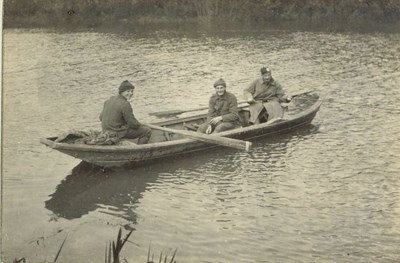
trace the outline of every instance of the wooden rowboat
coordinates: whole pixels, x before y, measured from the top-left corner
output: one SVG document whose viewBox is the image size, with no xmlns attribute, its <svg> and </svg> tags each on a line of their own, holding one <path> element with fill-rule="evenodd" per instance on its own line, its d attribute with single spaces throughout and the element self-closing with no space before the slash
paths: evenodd
<svg viewBox="0 0 400 263">
<path fill-rule="evenodd" d="M 174 130 L 188 130 L 202 123 L 206 120 L 206 113 L 193 116 L 179 118 L 152 123 L 154 125 L 165 127 L 167 131 L 159 130 L 154 130 L 150 142 L 144 145 L 137 145 L 131 140 L 122 140 L 121 144 L 104 146 L 100 145 L 74 144 L 55 142 L 58 137 L 44 138 L 40 139 L 41 143 L 51 148 L 84 161 L 103 167 L 136 166 L 147 164 L 162 159 L 170 157 L 208 149 L 219 146 L 218 145 L 190 138 L 178 133 L 170 132 Z M 285 108 L 284 118 L 272 120 L 265 123 L 249 126 L 248 121 L 249 113 L 247 109 L 242 107 L 240 111 L 243 127 L 215 134 L 214 137 L 235 138 L 235 139 L 248 140 L 280 133 L 288 132 L 311 123 L 318 111 L 324 99 L 316 92 L 301 95 L 294 98 Z"/>
</svg>

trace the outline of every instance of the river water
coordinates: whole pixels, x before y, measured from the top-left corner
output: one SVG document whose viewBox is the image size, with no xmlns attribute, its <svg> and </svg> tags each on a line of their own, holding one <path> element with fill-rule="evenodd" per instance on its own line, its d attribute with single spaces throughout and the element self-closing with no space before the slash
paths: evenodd
<svg viewBox="0 0 400 263">
<path fill-rule="evenodd" d="M 57 262 L 104 262 L 104 253 L 107 242 L 115 240 L 120 226 L 124 235 L 134 229 L 120 256 L 130 262 L 146 262 L 149 245 L 156 261 L 161 253 L 170 257 L 177 248 L 176 262 L 400 262 L 400 124 L 400 91 L 400 34 L 366 33 L 333 33 L 253 29 L 216 31 L 154 30 L 138 32 L 60 32 L 40 30 L 5 30 L 3 40 L 3 163 L 2 188 L 2 263 L 25 257 L 30 262 L 52 262 L 65 238 L 65 242 Z M 227 81 L 229 91 L 240 96 L 244 88 L 259 75 L 259 68 L 267 64 L 289 95 L 315 88 L 328 96 L 311 125 L 291 133 L 254 141 L 252 151 L 248 153 L 225 148 L 164 161 L 145 167 L 104 171 L 86 165 L 78 160 L 47 148 L 39 143 L 39 137 L 58 135 L 70 129 L 99 129 L 98 116 L 105 100 L 116 93 L 118 85 L 127 78 L 136 86 L 133 104 L 135 115 L 145 123 L 158 120 L 148 114 L 155 111 L 205 106 L 213 90 L 212 83 L 221 77 Z"/>
</svg>

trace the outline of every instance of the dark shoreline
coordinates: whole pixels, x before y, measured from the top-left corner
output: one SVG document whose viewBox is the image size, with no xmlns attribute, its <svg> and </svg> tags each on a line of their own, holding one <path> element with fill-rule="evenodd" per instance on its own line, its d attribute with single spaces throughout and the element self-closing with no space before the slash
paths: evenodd
<svg viewBox="0 0 400 263">
<path fill-rule="evenodd" d="M 100 2 L 89 0 L 77 0 L 69 2 L 42 0 L 38 1 L 26 0 L 5 1 L 3 23 L 4 28 L 42 28 L 68 30 L 84 30 L 111 29 L 115 28 L 123 30 L 148 26 L 166 28 L 191 26 L 195 28 L 217 28 L 221 25 L 225 28 L 247 27 L 317 31 L 321 31 L 390 32 L 400 32 L 400 1 L 396 0 L 297 0 L 217 0 L 123 0 Z"/>
<path fill-rule="evenodd" d="M 108 19 L 104 20 L 94 19 L 89 19 L 82 21 L 49 21 L 45 19 L 17 18 L 11 22 L 9 21 L 4 25 L 4 29 L 44 29 L 60 31 L 104 31 L 129 32 L 146 31 L 147 29 L 168 30 L 172 30 L 212 32 L 217 32 L 221 30 L 247 30 L 252 29 L 257 30 L 261 29 L 270 30 L 275 30 L 323 32 L 354 33 L 400 33 L 400 22 L 353 21 L 352 23 L 340 21 L 317 21 L 301 20 L 295 21 L 281 20 L 276 20 L 261 24 L 259 23 L 244 23 L 228 21 L 210 22 L 199 21 L 198 19 L 151 19 L 129 20 L 114 20 Z"/>
</svg>

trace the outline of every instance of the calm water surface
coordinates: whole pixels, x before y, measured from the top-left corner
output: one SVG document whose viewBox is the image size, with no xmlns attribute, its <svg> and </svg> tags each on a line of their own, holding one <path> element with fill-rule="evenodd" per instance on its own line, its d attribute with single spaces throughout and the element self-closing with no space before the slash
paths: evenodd
<svg viewBox="0 0 400 263">
<path fill-rule="evenodd" d="M 178 248 L 176 262 L 400 262 L 400 142 L 400 107 L 400 34 L 354 34 L 240 30 L 220 33 L 182 32 L 156 30 L 142 33 L 52 32 L 37 30 L 6 30 L 4 34 L 3 97 L 2 259 L 5 263 L 24 256 L 30 262 L 52 262 L 63 240 L 67 238 L 58 262 L 104 262 L 105 243 L 116 238 L 119 227 L 125 232 L 135 229 L 121 256 L 131 262 L 145 262 L 150 243 L 156 261 L 160 252 L 170 255 Z M 133 108 L 137 117 L 144 122 L 156 121 L 147 114 L 154 111 L 205 106 L 212 91 L 212 83 L 222 76 L 227 81 L 228 90 L 240 96 L 243 89 L 258 75 L 261 65 L 268 65 L 289 94 L 314 88 L 325 92 L 327 96 L 322 108 L 310 126 L 292 133 L 255 141 L 251 153 L 223 148 L 209 152 L 169 160 L 145 167 L 104 172 L 39 144 L 39 137 L 58 135 L 70 129 L 99 129 L 98 116 L 105 99 L 115 94 L 121 81 L 128 79 L 136 86 Z"/>
</svg>

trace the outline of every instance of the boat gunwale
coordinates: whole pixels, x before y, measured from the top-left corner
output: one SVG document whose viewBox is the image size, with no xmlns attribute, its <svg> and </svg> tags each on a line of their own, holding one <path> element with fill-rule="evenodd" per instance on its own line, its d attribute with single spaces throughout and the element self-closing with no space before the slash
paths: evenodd
<svg viewBox="0 0 400 263">
<path fill-rule="evenodd" d="M 188 138 L 183 138 L 175 140 L 138 145 L 133 143 L 130 145 L 121 145 L 123 146 L 109 145 L 106 146 L 102 145 L 72 144 L 55 142 L 47 138 L 41 138 L 39 142 L 53 149 L 62 150 L 84 151 L 97 152 L 105 152 L 112 153 L 136 151 L 139 152 L 148 150 L 165 148 L 182 145 L 194 142 L 198 142 L 197 140 Z M 324 95 L 320 95 L 313 105 L 305 110 L 293 115 L 288 116 L 288 118 L 277 119 L 264 123 L 235 129 L 218 133 L 216 136 L 228 137 L 232 137 L 237 134 L 260 130 L 268 128 L 272 128 L 283 123 L 286 123 L 300 118 L 318 110 L 322 103 Z M 198 115 L 170 120 L 155 122 L 152 124 L 161 126 L 182 123 L 186 121 L 198 119 L 206 116 L 206 114 L 200 114 Z M 210 143 L 202 142 L 205 145 Z M 261 137 L 260 135 L 255 137 Z"/>
</svg>

